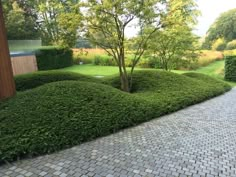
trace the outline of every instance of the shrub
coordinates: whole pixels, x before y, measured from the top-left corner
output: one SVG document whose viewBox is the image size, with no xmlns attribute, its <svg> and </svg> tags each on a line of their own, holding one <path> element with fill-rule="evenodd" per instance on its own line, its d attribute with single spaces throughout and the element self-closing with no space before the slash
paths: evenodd
<svg viewBox="0 0 236 177">
<path fill-rule="evenodd" d="M 151 56 L 147 58 L 142 58 L 138 64 L 139 67 L 146 68 L 156 68 L 161 69 L 162 67 L 161 68 L 161 63 L 159 59 L 157 57 Z"/>
<path fill-rule="evenodd" d="M 78 144 L 82 142 L 86 141 L 115 132 L 121 129 L 135 125 L 182 108 L 220 94 L 230 89 L 230 86 L 220 81 L 199 74 L 181 75 L 168 72 L 148 71 L 139 71 L 134 74 L 134 81 L 133 94 L 125 93 L 110 86 L 119 82 L 119 77 L 112 77 L 103 80 L 107 85 L 103 84 L 79 81 L 64 81 L 47 84 L 25 92 L 19 92 L 16 97 L 5 101 L 0 104 L 0 128 L 1 132 L 0 141 L 0 162 L 7 160 L 11 161 L 19 157 L 38 155 L 52 152 Z"/>
<path fill-rule="evenodd" d="M 229 41 L 231 42 L 227 43 L 226 50 L 231 50 L 236 49 L 236 40 L 232 40 L 234 41 Z"/>
<path fill-rule="evenodd" d="M 91 48 L 93 49 L 73 49 L 73 52 L 74 64 L 80 64 L 81 61 L 84 64 L 90 64 L 94 63 L 94 60 L 95 56 L 102 55 L 106 55 L 106 51 L 102 49 L 97 48 L 99 49 Z"/>
<path fill-rule="evenodd" d="M 224 52 L 224 56 L 229 56 L 236 55 L 236 49 L 234 50 L 225 50 Z"/>
<path fill-rule="evenodd" d="M 226 44 L 224 40 L 225 39 L 218 38 L 220 39 L 218 39 L 214 42 L 212 46 L 212 50 L 221 51 L 222 51 L 226 48 Z"/>
<path fill-rule="evenodd" d="M 116 66 L 116 63 L 112 57 L 105 55 L 96 55 L 94 58 L 94 63 L 95 65 L 106 66 Z"/>
<path fill-rule="evenodd" d="M 100 80 L 93 77 L 87 76 L 84 75 L 71 72 L 59 71 L 42 71 L 34 73 L 31 74 L 27 74 L 15 76 L 16 90 L 19 91 L 23 91 L 37 87 L 45 84 L 48 83 L 59 81 L 70 80 L 90 81 L 93 82 L 101 82 Z"/>
<path fill-rule="evenodd" d="M 52 47 L 50 48 L 43 48 L 36 51 L 36 56 L 38 68 L 40 70 L 49 70 L 62 68 L 71 66 L 73 63 L 73 59 L 72 50 L 66 48 Z"/>
<path fill-rule="evenodd" d="M 226 56 L 225 59 L 225 80 L 232 81 L 236 81 L 236 56 Z"/>
</svg>

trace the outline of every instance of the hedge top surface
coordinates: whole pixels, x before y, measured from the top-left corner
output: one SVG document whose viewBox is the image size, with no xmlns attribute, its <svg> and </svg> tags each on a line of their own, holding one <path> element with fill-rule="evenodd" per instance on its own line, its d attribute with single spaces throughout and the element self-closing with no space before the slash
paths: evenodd
<svg viewBox="0 0 236 177">
<path fill-rule="evenodd" d="M 117 77 L 113 78 L 113 83 L 111 78 L 104 81 L 108 85 L 82 81 L 64 81 L 49 83 L 27 91 L 17 93 L 17 96 L 0 104 L 0 162 L 7 160 L 14 160 L 18 157 L 33 156 L 52 152 L 78 144 L 82 142 L 86 141 L 115 132 L 123 128 L 135 125 L 199 102 L 214 96 L 221 94 L 230 89 L 230 86 L 222 82 L 213 79 L 209 77 L 196 74 L 191 76 L 180 75 L 167 72 L 159 72 L 142 71 L 134 73 L 134 87 L 133 94 L 123 92 L 111 86 L 118 81 Z"/>
<path fill-rule="evenodd" d="M 96 78 L 80 74 L 76 73 L 73 72 L 52 70 L 53 71 L 41 71 L 29 74 L 26 74 L 15 76 L 16 90 L 18 91 L 22 91 L 34 88 L 48 83 L 60 81 L 69 80 L 86 81 L 99 83 L 102 81 Z"/>
<path fill-rule="evenodd" d="M 72 50 L 68 48 L 58 47 L 49 47 L 45 48 L 41 48 L 36 51 L 36 56 L 38 68 L 40 70 L 49 70 L 63 68 L 71 66 L 73 63 L 73 54 Z"/>
</svg>

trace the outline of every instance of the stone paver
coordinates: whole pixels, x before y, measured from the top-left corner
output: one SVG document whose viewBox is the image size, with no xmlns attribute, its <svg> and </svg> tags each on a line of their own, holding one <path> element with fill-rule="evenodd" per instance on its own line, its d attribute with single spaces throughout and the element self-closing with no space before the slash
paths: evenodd
<svg viewBox="0 0 236 177">
<path fill-rule="evenodd" d="M 75 177 L 79 176 L 86 177 L 92 176 L 97 177 L 143 177 L 141 176 L 151 177 L 155 176 L 162 177 L 170 177 L 174 176 L 182 177 L 191 176 L 195 177 L 206 176 L 228 176 L 232 177 L 236 176 L 236 89 L 233 90 L 221 96 L 203 103 L 188 108 L 180 111 L 140 125 L 136 127 L 125 130 L 112 135 L 65 150 L 53 154 L 31 159 L 20 161 L 11 165 L 6 165 L 0 166 L 0 177 L 22 177 L 29 176 L 33 177 L 40 176 L 50 177 L 54 176 L 61 177 Z"/>
</svg>

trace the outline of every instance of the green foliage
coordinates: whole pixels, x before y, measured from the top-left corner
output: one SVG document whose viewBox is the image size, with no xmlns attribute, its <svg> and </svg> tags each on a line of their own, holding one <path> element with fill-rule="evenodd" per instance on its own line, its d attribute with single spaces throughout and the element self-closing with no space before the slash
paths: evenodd
<svg viewBox="0 0 236 177">
<path fill-rule="evenodd" d="M 36 54 L 38 69 L 41 70 L 49 70 L 62 68 L 70 66 L 73 64 L 73 57 L 72 50 L 71 50 L 67 48 L 53 47 L 49 47 L 51 48 L 42 48 L 37 51 Z"/>
<path fill-rule="evenodd" d="M 236 82 L 236 56 L 226 56 L 225 59 L 225 80 L 232 81 Z"/>
<path fill-rule="evenodd" d="M 165 11 L 162 7 L 166 7 L 166 2 L 159 0 L 144 1 L 128 0 L 118 0 L 114 1 L 112 0 L 100 1 L 88 0 L 86 2 L 87 14 L 85 17 L 87 28 L 86 35 L 91 42 L 92 43 L 104 49 L 109 55 L 113 57 L 119 68 L 121 83 L 121 87 L 123 91 L 129 92 L 131 83 L 128 79 L 125 58 L 126 60 L 126 53 L 127 49 L 125 32 L 130 24 L 140 26 L 140 30 L 145 26 L 153 26 L 153 30 L 148 33 L 149 34 L 140 33 L 139 39 L 137 43 L 138 45 L 134 52 L 135 54 L 133 60 L 133 69 L 140 59 L 145 49 L 145 46 L 153 31 L 155 31 L 161 28 L 160 22 L 161 24 L 162 16 Z M 160 4 L 160 7 L 155 4 Z"/>
<path fill-rule="evenodd" d="M 49 83 L 53 82 L 69 80 L 82 81 L 87 81 L 99 83 L 101 81 L 93 77 L 88 76 L 71 72 L 65 71 L 41 71 L 34 73 L 15 76 L 16 90 L 19 91 L 23 91 L 35 88 L 36 87 Z"/>
<path fill-rule="evenodd" d="M 226 50 L 231 50 L 236 49 L 236 40 L 234 40 L 229 42 L 228 41 L 226 48 Z"/>
<path fill-rule="evenodd" d="M 165 70 L 177 69 L 185 67 L 196 60 L 197 60 L 197 46 L 198 38 L 192 33 L 193 27 L 196 23 L 196 18 L 199 12 L 196 8 L 196 4 L 193 0 L 183 1 L 173 0 L 169 2 L 169 6 L 168 10 L 169 12 L 167 16 L 164 28 L 160 31 L 156 31 L 150 40 L 148 44 L 147 51 L 152 57 L 156 58 L 156 66 Z"/>
<path fill-rule="evenodd" d="M 224 38 L 226 42 L 226 43 L 235 39 L 236 39 L 236 9 L 232 9 L 228 11 L 221 14 L 211 26 L 209 29 L 206 37 L 202 47 L 206 49 L 210 49 L 215 41 L 220 38 Z"/>
<path fill-rule="evenodd" d="M 68 0 L 64 1 L 60 0 L 42 0 L 38 1 L 28 0 L 3 0 L 4 14 L 6 20 L 6 24 L 8 36 L 8 39 L 16 40 L 17 39 L 37 39 L 41 38 L 44 45 L 54 45 L 66 47 L 74 47 L 76 43 L 78 29 L 79 29 L 81 21 L 81 16 L 79 9 L 79 0 Z"/>
<path fill-rule="evenodd" d="M 226 43 L 224 39 L 220 38 L 216 40 L 212 45 L 212 50 L 221 51 L 223 51 L 226 47 Z"/>
<path fill-rule="evenodd" d="M 225 56 L 236 56 L 236 49 L 234 50 L 225 50 L 224 53 Z"/>
<path fill-rule="evenodd" d="M 177 110 L 220 94 L 230 89 L 230 87 L 224 83 L 206 76 L 197 74 L 181 75 L 175 74 L 168 72 L 142 71 L 134 74 L 134 85 L 133 94 L 122 92 L 108 85 L 88 82 L 76 81 L 66 81 L 50 83 L 28 91 L 18 93 L 17 96 L 0 104 L 0 128 L 1 132 L 0 141 L 0 162 L 6 160 L 10 161 L 20 157 L 39 155 L 56 151 L 102 136 L 115 132 L 121 129 L 139 124 L 157 117 Z M 110 84 L 119 87 L 119 77 L 114 77 L 104 80 L 104 83 Z"/>
<path fill-rule="evenodd" d="M 37 13 L 37 17 L 42 22 L 40 22 L 38 27 L 40 30 L 42 39 L 45 45 L 57 45 L 67 47 L 74 47 L 76 42 L 76 37 L 77 31 L 80 25 L 81 17 L 81 13 L 80 15 L 78 4 L 79 0 L 69 0 L 65 1 L 57 0 L 43 0 L 35 2 L 34 7 L 36 9 Z"/>
<path fill-rule="evenodd" d="M 155 64 L 157 68 L 161 68 L 167 70 L 183 68 L 186 68 L 196 61 L 198 56 L 196 44 L 197 42 L 197 37 L 193 35 L 190 28 L 186 26 L 173 26 L 169 27 L 164 30 L 156 33 L 155 34 L 148 45 L 148 48 L 147 53 L 151 54 L 150 55 L 150 57 L 154 62 L 153 58 L 155 58 L 156 62 L 156 64 Z"/>
<path fill-rule="evenodd" d="M 81 20 L 81 15 L 79 14 L 74 13 L 70 12 L 71 13 L 64 13 L 59 15 L 58 20 L 58 27 L 60 30 L 58 35 L 59 39 L 58 40 L 53 42 L 54 43 L 57 45 L 63 46 L 66 47 L 74 47 L 76 43 L 77 39 L 77 30 Z"/>
<path fill-rule="evenodd" d="M 8 40 L 16 40 L 29 39 L 38 39 L 39 37 L 39 33 L 37 29 L 35 27 L 36 24 L 35 19 L 34 17 L 27 15 L 26 11 L 24 9 L 20 8 L 18 3 L 16 2 L 18 1 L 13 1 L 13 3 L 9 1 L 3 1 L 4 14 Z"/>
<path fill-rule="evenodd" d="M 96 55 L 94 58 L 94 63 L 95 65 L 106 66 L 115 66 L 117 65 L 113 58 L 111 56 L 103 55 Z"/>
</svg>

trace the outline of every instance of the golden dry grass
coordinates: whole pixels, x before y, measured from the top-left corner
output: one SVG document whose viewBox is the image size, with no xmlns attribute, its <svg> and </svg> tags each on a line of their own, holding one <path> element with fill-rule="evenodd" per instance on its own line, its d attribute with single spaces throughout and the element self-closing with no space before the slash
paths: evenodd
<svg viewBox="0 0 236 177">
<path fill-rule="evenodd" d="M 198 61 L 199 66 L 206 66 L 215 61 L 219 61 L 224 59 L 224 56 L 222 52 L 218 51 L 206 50 L 202 50 L 201 52 L 200 50 L 200 55 Z"/>
</svg>

